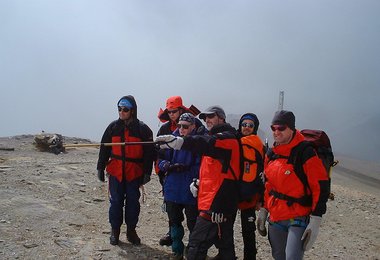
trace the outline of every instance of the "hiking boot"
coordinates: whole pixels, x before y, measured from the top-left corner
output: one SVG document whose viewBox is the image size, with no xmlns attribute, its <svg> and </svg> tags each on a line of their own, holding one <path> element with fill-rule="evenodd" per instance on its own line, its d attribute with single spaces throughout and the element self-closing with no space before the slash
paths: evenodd
<svg viewBox="0 0 380 260">
<path fill-rule="evenodd" d="M 222 258 L 219 252 L 218 253 L 218 254 L 213 257 L 206 258 L 206 259 L 213 260 L 218 260 L 222 259 Z M 236 260 L 239 258 L 236 257 L 232 259 Z"/>
<path fill-rule="evenodd" d="M 138 236 L 135 229 L 131 230 L 127 230 L 127 240 L 131 243 L 135 245 L 139 245 L 141 244 L 141 240 Z"/>
<path fill-rule="evenodd" d="M 172 260 L 183 260 L 184 259 L 183 255 L 177 254 L 175 253 L 171 255 L 169 259 Z"/>
<path fill-rule="evenodd" d="M 219 251 L 218 254 L 211 258 L 213 260 L 219 260 L 223 258 L 221 257 Z"/>
<path fill-rule="evenodd" d="M 111 229 L 110 244 L 113 245 L 118 245 L 120 232 L 120 229 Z"/>
<path fill-rule="evenodd" d="M 170 233 L 165 234 L 159 241 L 159 244 L 162 246 L 171 246 L 173 242 L 171 238 Z"/>
</svg>

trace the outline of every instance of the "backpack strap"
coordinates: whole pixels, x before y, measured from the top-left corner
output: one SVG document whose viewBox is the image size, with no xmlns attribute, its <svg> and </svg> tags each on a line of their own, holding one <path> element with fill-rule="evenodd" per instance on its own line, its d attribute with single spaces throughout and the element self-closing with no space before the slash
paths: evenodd
<svg viewBox="0 0 380 260">
<path fill-rule="evenodd" d="M 307 148 L 310 147 L 309 149 L 313 147 L 309 142 L 304 141 L 302 142 L 301 142 L 296 146 L 292 149 L 289 157 L 288 162 L 294 166 L 294 169 L 295 173 L 302 183 L 304 187 L 304 193 L 305 195 L 309 193 L 310 191 L 310 187 L 305 173 L 303 167 L 304 163 L 313 155 L 307 154 L 305 153 Z"/>
<path fill-rule="evenodd" d="M 236 181 L 241 181 L 242 179 L 243 174 L 241 170 L 239 173 L 235 173 L 234 170 L 233 170 L 231 165 L 229 165 L 229 168 L 232 173 L 235 180 Z M 240 138 L 237 138 L 238 143 L 239 147 L 239 155 L 241 159 L 243 155 L 243 152 L 242 143 Z M 239 165 L 240 163 L 239 167 L 240 165 L 239 169 L 243 169 L 242 160 L 240 160 Z"/>
<path fill-rule="evenodd" d="M 285 200 L 287 201 L 287 205 L 290 206 L 294 203 L 297 203 L 303 206 L 311 206 L 312 204 L 311 195 L 306 195 L 306 194 L 299 198 L 294 197 L 281 193 L 277 192 L 272 189 L 269 193 L 271 195 L 278 199 Z"/>
</svg>

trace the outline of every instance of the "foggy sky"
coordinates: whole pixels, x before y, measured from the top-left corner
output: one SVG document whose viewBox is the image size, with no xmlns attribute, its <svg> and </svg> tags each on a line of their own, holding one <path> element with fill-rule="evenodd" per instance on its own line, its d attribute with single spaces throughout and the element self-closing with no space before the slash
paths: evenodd
<svg viewBox="0 0 380 260">
<path fill-rule="evenodd" d="M 380 161 L 377 133 L 380 128 L 379 96 L 380 40 L 380 0 L 261 1 L 148 1 L 144 0 L 134 1 L 68 0 L 62 1 L 40 0 L 0 0 L 0 115 L 1 121 L 0 136 L 11 136 L 21 134 L 36 134 L 42 130 L 99 141 L 107 125 L 117 117 L 116 102 L 121 96 L 130 94 L 135 97 L 138 105 L 138 117 L 149 125 L 156 135 L 159 125 L 157 114 L 160 107 L 164 108 L 167 96 L 182 95 L 185 106 L 195 105 L 201 110 L 213 104 L 221 105 L 228 114 L 257 113 L 263 130 L 270 134 L 269 127 L 271 119 L 278 106 L 279 91 L 285 91 L 284 108 L 295 112 L 297 128 L 324 128 L 331 137 L 336 152 L 372 160 Z"/>
</svg>

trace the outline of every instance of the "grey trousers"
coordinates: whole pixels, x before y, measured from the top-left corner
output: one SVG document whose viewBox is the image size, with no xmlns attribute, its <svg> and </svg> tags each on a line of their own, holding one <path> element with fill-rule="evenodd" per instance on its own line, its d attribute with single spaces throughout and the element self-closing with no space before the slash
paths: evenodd
<svg viewBox="0 0 380 260">
<path fill-rule="evenodd" d="M 303 242 L 301 238 L 305 230 L 306 226 L 300 226 L 288 225 L 291 224 L 290 220 L 286 220 L 284 221 L 280 221 L 273 224 L 270 223 L 268 227 L 268 237 L 272 250 L 272 255 L 275 260 L 302 260 L 304 255 Z"/>
</svg>

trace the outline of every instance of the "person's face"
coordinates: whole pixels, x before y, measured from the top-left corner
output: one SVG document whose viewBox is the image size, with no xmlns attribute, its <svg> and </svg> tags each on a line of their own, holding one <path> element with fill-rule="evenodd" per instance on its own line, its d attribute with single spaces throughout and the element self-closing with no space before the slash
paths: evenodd
<svg viewBox="0 0 380 260">
<path fill-rule="evenodd" d="M 280 145 L 283 144 L 287 144 L 291 141 L 293 133 L 293 130 L 292 130 L 288 127 L 285 125 L 272 125 L 271 128 L 273 133 L 274 141 L 277 142 L 275 143 Z"/>
<path fill-rule="evenodd" d="M 245 136 L 253 134 L 254 128 L 254 121 L 249 119 L 244 119 L 241 124 L 241 129 L 240 129 L 242 134 Z"/>
<path fill-rule="evenodd" d="M 194 129 L 195 128 L 195 124 L 191 124 L 190 122 L 184 121 L 179 121 L 177 125 L 178 129 L 179 127 L 179 132 L 181 136 L 186 136 L 191 133 Z"/>
<path fill-rule="evenodd" d="M 130 109 L 127 107 L 118 107 L 119 114 L 119 118 L 122 120 L 127 120 L 131 118 L 131 109 Z"/>
<path fill-rule="evenodd" d="M 171 121 L 177 121 L 178 117 L 179 118 L 181 110 L 180 112 L 180 108 L 176 108 L 174 109 L 168 109 L 168 115 Z"/>
<path fill-rule="evenodd" d="M 214 114 L 210 114 L 206 115 L 206 117 L 204 121 L 206 122 L 207 129 L 210 130 L 215 126 L 223 123 L 224 121 L 224 120 L 220 118 L 215 114 L 217 113 L 212 113 Z"/>
</svg>

